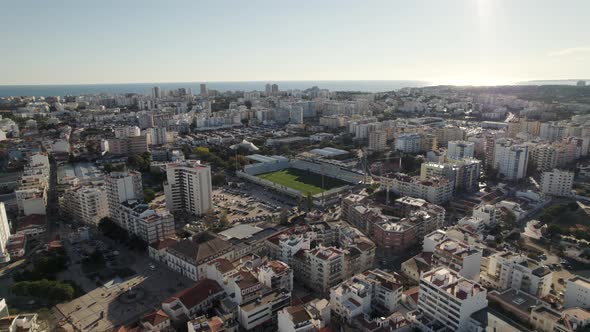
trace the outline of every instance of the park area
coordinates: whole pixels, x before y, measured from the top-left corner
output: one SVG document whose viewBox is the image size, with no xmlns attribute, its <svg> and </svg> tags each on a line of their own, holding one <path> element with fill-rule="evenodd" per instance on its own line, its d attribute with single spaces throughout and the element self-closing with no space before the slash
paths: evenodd
<svg viewBox="0 0 590 332">
<path fill-rule="evenodd" d="M 281 170 L 257 175 L 258 177 L 272 182 L 298 191 L 305 195 L 309 194 L 314 195 L 335 188 L 345 186 L 347 183 L 343 181 L 333 178 L 327 176 L 323 176 L 323 181 L 321 175 L 307 171 L 291 168 Z"/>
<path fill-rule="evenodd" d="M 573 201 L 568 202 L 561 202 L 553 204 L 545 208 L 539 218 L 542 222 L 549 225 L 549 233 L 552 234 L 573 235 L 578 238 L 590 240 L 590 235 L 588 231 L 590 228 L 590 217 L 584 209 L 579 206 L 577 202 Z"/>
</svg>

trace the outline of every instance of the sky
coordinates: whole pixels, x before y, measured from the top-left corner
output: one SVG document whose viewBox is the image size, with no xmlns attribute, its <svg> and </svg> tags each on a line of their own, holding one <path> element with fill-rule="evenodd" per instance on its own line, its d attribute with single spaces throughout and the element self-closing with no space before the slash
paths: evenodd
<svg viewBox="0 0 590 332">
<path fill-rule="evenodd" d="M 234 0 L 99 0 L 2 0 L 0 15 L 0 85 L 38 84 L 76 84 L 154 82 L 272 81 L 291 80 L 423 80 L 438 84 L 504 84 L 533 79 L 590 79 L 590 0 L 584 0 L 374 0 L 353 1 L 343 0 L 258 1 Z"/>
</svg>

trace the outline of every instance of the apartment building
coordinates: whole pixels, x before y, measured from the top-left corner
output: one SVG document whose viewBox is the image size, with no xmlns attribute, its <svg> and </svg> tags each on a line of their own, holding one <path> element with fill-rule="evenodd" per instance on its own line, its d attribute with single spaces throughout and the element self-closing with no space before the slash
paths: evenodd
<svg viewBox="0 0 590 332">
<path fill-rule="evenodd" d="M 422 151 L 422 135 L 417 133 L 404 133 L 399 135 L 395 139 L 395 149 L 401 151 L 405 153 L 417 153 Z"/>
<path fill-rule="evenodd" d="M 26 216 L 37 214 L 45 215 L 46 211 L 47 199 L 48 181 L 50 170 L 50 166 L 48 157 L 46 153 L 37 153 L 30 156 L 27 164 L 24 168 L 15 193 L 19 214 Z"/>
<path fill-rule="evenodd" d="M 402 292 L 403 288 L 400 276 L 396 274 L 391 274 L 378 269 L 367 271 L 363 273 L 355 275 L 349 279 L 330 289 L 330 307 L 333 314 L 350 323 L 356 317 L 361 315 L 381 314 L 379 315 L 387 316 L 396 310 L 401 302 Z"/>
<path fill-rule="evenodd" d="M 435 136 L 436 136 L 438 144 L 443 146 L 448 145 L 449 142 L 454 141 L 459 141 L 465 139 L 465 130 L 459 127 L 449 126 L 445 126 L 440 128 L 434 128 L 432 131 Z"/>
<path fill-rule="evenodd" d="M 445 178 L 454 183 L 454 192 L 469 191 L 475 191 L 479 189 L 480 166 L 481 162 L 475 159 L 463 159 L 444 163 L 438 162 L 426 162 L 422 163 L 421 168 L 420 179 L 425 180 L 432 177 Z"/>
<path fill-rule="evenodd" d="M 97 226 L 101 219 L 110 215 L 108 205 L 107 193 L 103 188 L 84 186 L 80 186 L 66 191 L 63 196 L 62 204 L 65 212 L 72 217 L 74 221 L 91 225 Z"/>
<path fill-rule="evenodd" d="M 474 158 L 475 148 L 475 142 L 459 141 L 449 141 L 447 151 L 447 158 L 451 160 L 461 160 L 467 158 Z"/>
<path fill-rule="evenodd" d="M 136 126 L 123 126 L 119 127 L 115 127 L 113 130 L 116 138 L 123 138 L 140 136 L 140 128 Z"/>
<path fill-rule="evenodd" d="M 573 308 L 578 307 L 586 309 L 590 308 L 590 280 L 580 276 L 574 276 L 574 277 L 567 279 L 564 294 L 564 304 L 563 304 L 565 308 Z"/>
<path fill-rule="evenodd" d="M 484 331 L 476 316 L 479 311 L 487 308 L 488 303 L 486 289 L 478 283 L 467 279 L 446 267 L 439 267 L 422 274 L 420 279 L 418 303 L 418 310 L 409 313 L 414 326 L 423 331 L 437 331 L 446 328 L 452 331 Z"/>
<path fill-rule="evenodd" d="M 276 319 L 279 311 L 290 305 L 291 299 L 291 293 L 284 291 L 276 291 L 270 291 L 247 303 L 240 305 L 238 309 L 238 319 L 242 327 L 247 330 L 253 329 L 271 320 Z"/>
<path fill-rule="evenodd" d="M 442 204 L 448 201 L 452 198 L 454 189 L 454 183 L 445 178 L 428 177 L 424 179 L 420 179 L 419 177 L 413 177 L 400 173 L 395 173 L 397 174 L 382 176 L 381 179 L 381 185 L 383 188 L 401 196 L 408 196 L 423 199 L 431 203 L 438 204 Z"/>
<path fill-rule="evenodd" d="M 345 251 L 333 247 L 319 247 L 309 250 L 302 250 L 297 253 L 293 262 L 293 268 L 297 279 L 312 289 L 321 292 L 327 292 L 333 286 L 343 281 L 344 277 Z"/>
<path fill-rule="evenodd" d="M 138 155 L 149 151 L 148 144 L 148 138 L 146 134 L 142 135 L 110 139 L 109 138 L 108 143 L 109 152 L 115 155 L 125 155 L 129 156 Z"/>
<path fill-rule="evenodd" d="M 110 217 L 117 223 L 121 224 L 120 209 L 120 204 L 129 200 L 143 200 L 143 193 L 141 173 L 136 171 L 129 171 L 127 172 L 112 172 L 108 175 L 105 178 L 106 189 L 109 212 Z"/>
<path fill-rule="evenodd" d="M 186 161 L 175 163 L 170 163 L 166 165 L 167 180 L 164 184 L 164 190 L 166 198 L 166 206 L 171 211 L 183 211 L 190 212 L 197 215 L 202 215 L 208 212 L 212 207 L 212 197 L 211 170 L 209 166 L 202 164 L 196 160 L 186 160 Z"/>
<path fill-rule="evenodd" d="M 545 194 L 553 196 L 562 197 L 569 197 L 573 196 L 572 190 L 574 179 L 575 173 L 564 170 L 554 169 L 551 171 L 546 171 L 542 173 L 541 178 L 541 191 Z"/>
<path fill-rule="evenodd" d="M 0 202 L 0 263 L 6 263 L 10 261 L 10 254 L 7 247 L 11 233 L 7 215 L 6 213 L 5 204 L 2 202 Z"/>
<path fill-rule="evenodd" d="M 529 159 L 529 149 L 528 145 L 516 144 L 511 140 L 507 139 L 502 139 L 497 141 L 496 142 L 494 148 L 494 161 L 493 168 L 497 170 L 500 175 L 504 176 L 505 179 L 510 180 L 517 180 L 525 178 Z"/>
<path fill-rule="evenodd" d="M 482 258 L 482 250 L 463 242 L 452 239 L 447 239 L 436 245 L 433 252 L 432 261 L 433 266 L 443 265 L 448 267 L 462 276 L 473 281 L 479 281 L 480 275 L 480 269 Z"/>
<path fill-rule="evenodd" d="M 482 270 L 480 277 L 483 284 L 498 290 L 502 291 L 510 288 L 524 291 L 530 294 L 541 298 L 549 294 L 552 282 L 553 272 L 536 261 L 520 254 L 516 254 L 509 252 L 499 252 L 488 257 L 488 263 L 487 270 Z"/>
<path fill-rule="evenodd" d="M 120 204 L 120 225 L 131 235 L 135 235 L 144 241 L 149 244 L 164 240 L 175 235 L 174 216 L 167 210 L 162 208 L 152 209 L 146 204 L 136 200 L 130 200 Z"/>
<path fill-rule="evenodd" d="M 381 130 L 377 130 L 369 133 L 368 138 L 368 147 L 370 151 L 377 151 L 375 152 L 385 151 L 387 147 L 387 134 L 385 131 Z"/>
</svg>

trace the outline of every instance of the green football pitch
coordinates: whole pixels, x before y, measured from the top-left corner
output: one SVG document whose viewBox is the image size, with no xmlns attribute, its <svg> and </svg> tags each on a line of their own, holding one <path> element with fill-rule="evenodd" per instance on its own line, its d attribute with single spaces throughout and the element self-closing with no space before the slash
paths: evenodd
<svg viewBox="0 0 590 332">
<path fill-rule="evenodd" d="M 298 191 L 305 195 L 309 194 L 314 195 L 334 188 L 343 186 L 347 184 L 346 182 L 326 176 L 324 176 L 323 183 L 323 190 L 322 187 L 322 176 L 318 174 L 302 170 L 292 168 L 289 168 L 278 171 L 256 175 L 257 177 L 268 180 L 275 183 Z"/>
</svg>

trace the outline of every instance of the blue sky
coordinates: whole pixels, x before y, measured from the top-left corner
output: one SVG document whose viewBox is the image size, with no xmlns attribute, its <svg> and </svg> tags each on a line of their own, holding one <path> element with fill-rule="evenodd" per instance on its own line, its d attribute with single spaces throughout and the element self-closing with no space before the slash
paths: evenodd
<svg viewBox="0 0 590 332">
<path fill-rule="evenodd" d="M 149 82 L 291 80 L 365 80 L 412 79 L 455 84 L 492 84 L 534 79 L 590 78 L 590 0 L 429 0 L 349 1 L 345 0 L 313 1 L 249 1 L 241 0 L 193 1 L 59 0 L 53 1 L 3 0 L 0 12 L 0 84 L 55 84 Z"/>
</svg>

